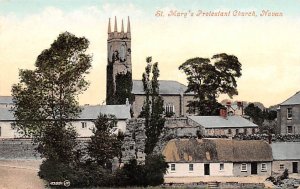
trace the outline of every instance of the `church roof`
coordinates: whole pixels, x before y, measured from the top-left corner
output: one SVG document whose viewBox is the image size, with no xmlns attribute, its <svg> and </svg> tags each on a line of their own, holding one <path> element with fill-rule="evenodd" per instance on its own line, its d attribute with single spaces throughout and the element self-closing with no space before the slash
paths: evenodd
<svg viewBox="0 0 300 189">
<path fill-rule="evenodd" d="M 190 93 L 186 93 L 184 92 L 188 89 L 187 88 L 184 84 L 182 84 L 177 81 L 171 80 L 159 80 L 159 93 L 163 95 L 179 95 L 184 93 L 187 94 L 193 95 L 193 93 L 189 92 Z M 141 80 L 133 80 L 133 84 L 132 93 L 135 94 L 144 94 L 143 83 Z"/>
<path fill-rule="evenodd" d="M 282 103 L 279 105 L 293 105 L 300 104 L 300 91 L 299 91 L 294 95 L 292 96 Z"/>
<path fill-rule="evenodd" d="M 273 143 L 271 144 L 273 156 L 274 160 L 299 160 L 300 158 L 300 142 L 276 142 L 278 143 Z"/>
<path fill-rule="evenodd" d="M 240 128 L 247 127 L 245 128 L 252 127 L 258 127 L 257 125 L 244 118 L 240 116 L 228 116 L 225 118 L 221 116 L 188 116 L 188 118 L 194 121 L 205 128 Z"/>
<path fill-rule="evenodd" d="M 87 119 L 92 120 L 96 119 L 99 115 L 100 113 L 105 114 L 110 114 L 115 115 L 117 119 L 129 119 L 131 118 L 130 111 L 130 106 L 128 105 L 97 105 L 93 106 L 87 105 L 82 107 L 83 109 L 80 115 L 79 119 Z"/>
<path fill-rule="evenodd" d="M 115 115 L 117 119 L 129 119 L 131 118 L 130 111 L 130 106 L 124 105 L 96 105 L 92 106 L 88 105 L 84 105 L 86 106 L 82 106 L 82 111 L 78 118 L 74 120 L 94 120 L 98 117 L 100 113 L 105 114 L 110 114 Z M 0 121 L 14 121 L 15 119 L 13 113 L 10 108 L 0 108 Z"/>
<path fill-rule="evenodd" d="M 242 141 L 227 139 L 174 139 L 169 141 L 166 145 L 163 150 L 163 154 L 166 158 L 166 162 L 245 162 L 272 161 L 272 150 L 269 144 L 264 141 L 254 140 L 242 140 Z"/>
</svg>

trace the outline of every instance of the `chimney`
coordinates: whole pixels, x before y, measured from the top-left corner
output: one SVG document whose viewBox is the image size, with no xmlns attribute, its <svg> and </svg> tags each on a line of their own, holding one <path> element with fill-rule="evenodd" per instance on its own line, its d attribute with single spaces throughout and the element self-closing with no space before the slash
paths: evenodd
<svg viewBox="0 0 300 189">
<path fill-rule="evenodd" d="M 223 108 L 221 108 L 220 111 L 220 116 L 224 118 L 225 119 L 227 119 L 227 110 Z"/>
<path fill-rule="evenodd" d="M 130 104 L 128 98 L 126 98 L 126 106 L 130 106 L 128 105 Z"/>
</svg>

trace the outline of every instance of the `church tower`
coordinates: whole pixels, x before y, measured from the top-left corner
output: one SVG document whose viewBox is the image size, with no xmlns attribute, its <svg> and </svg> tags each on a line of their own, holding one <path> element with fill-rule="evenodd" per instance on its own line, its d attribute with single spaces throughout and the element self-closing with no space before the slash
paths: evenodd
<svg viewBox="0 0 300 189">
<path fill-rule="evenodd" d="M 127 99 L 131 100 L 132 80 L 132 76 L 131 53 L 131 33 L 129 17 L 127 23 L 127 30 L 128 31 L 124 32 L 124 24 L 122 19 L 121 27 L 121 31 L 118 33 L 117 24 L 117 20 L 115 16 L 114 25 L 114 31 L 111 30 L 111 22 L 109 18 L 108 28 L 107 51 L 107 75 L 106 98 L 106 105 L 121 104 L 125 104 Z"/>
</svg>

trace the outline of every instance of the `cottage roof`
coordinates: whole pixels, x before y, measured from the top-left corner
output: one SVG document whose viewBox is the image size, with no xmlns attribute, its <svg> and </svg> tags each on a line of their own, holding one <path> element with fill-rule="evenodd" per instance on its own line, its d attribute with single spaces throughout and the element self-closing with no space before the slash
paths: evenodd
<svg viewBox="0 0 300 189">
<path fill-rule="evenodd" d="M 252 127 L 258 127 L 257 125 L 244 118 L 240 116 L 228 116 L 225 118 L 221 116 L 188 116 L 188 118 L 194 121 L 205 128 L 242 128 L 247 127 L 245 128 Z"/>
<path fill-rule="evenodd" d="M 300 142 L 278 142 L 277 143 L 273 143 L 271 144 L 273 156 L 274 161 L 275 160 L 299 160 L 300 158 Z"/>
<path fill-rule="evenodd" d="M 159 80 L 159 93 L 163 95 L 178 95 L 183 94 L 183 93 L 192 95 L 194 93 L 188 92 L 190 93 L 186 93 L 184 92 L 188 89 L 187 88 L 185 85 L 173 80 Z M 132 93 L 135 94 L 144 94 L 143 83 L 141 80 L 133 80 L 133 84 Z"/>
<path fill-rule="evenodd" d="M 279 105 L 291 105 L 300 104 L 300 91 L 299 91 L 294 95 L 292 96 L 282 103 Z"/>
<path fill-rule="evenodd" d="M 130 111 L 130 106 L 124 105 L 97 105 L 93 106 L 87 105 L 86 106 L 82 106 L 82 111 L 78 119 L 88 120 L 92 120 L 96 119 L 99 115 L 100 113 L 105 114 L 110 114 L 115 115 L 117 119 L 129 119 L 131 118 Z M 13 117 L 13 112 L 10 111 L 10 108 L 0 108 L 0 121 L 11 121 L 15 120 L 14 115 Z"/>
<path fill-rule="evenodd" d="M 80 115 L 79 119 L 96 119 L 99 115 L 100 113 L 105 114 L 110 114 L 115 115 L 117 119 L 129 119 L 131 118 L 130 111 L 130 106 L 128 105 L 97 105 L 93 106 L 87 105 L 82 107 L 83 109 Z"/>
<path fill-rule="evenodd" d="M 13 104 L 13 100 L 12 96 L 0 96 L 0 104 Z"/>
<path fill-rule="evenodd" d="M 255 162 L 272 161 L 272 152 L 271 148 L 269 144 L 263 141 L 245 140 L 241 141 L 228 139 L 174 139 L 169 141 L 163 150 L 163 154 L 166 158 L 166 162 Z"/>
</svg>

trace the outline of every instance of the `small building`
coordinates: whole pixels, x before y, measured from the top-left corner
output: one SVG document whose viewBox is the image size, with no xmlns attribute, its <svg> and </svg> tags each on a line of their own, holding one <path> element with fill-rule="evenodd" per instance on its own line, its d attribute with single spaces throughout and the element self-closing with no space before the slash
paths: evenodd
<svg viewBox="0 0 300 189">
<path fill-rule="evenodd" d="M 246 140 L 242 141 L 227 139 L 173 139 L 167 143 L 163 150 L 163 154 L 166 158 L 166 162 L 170 165 L 164 178 L 176 177 L 181 179 L 177 181 L 182 183 L 182 179 L 191 177 L 214 176 L 246 176 L 253 175 L 266 176 L 266 177 L 271 175 L 272 150 L 269 144 L 263 141 L 258 141 Z"/>
<path fill-rule="evenodd" d="M 100 114 L 100 113 L 104 114 L 108 114 L 115 115 L 117 121 L 117 127 L 113 128 L 111 132 L 116 134 L 120 131 L 125 133 L 126 127 L 126 121 L 131 118 L 130 111 L 130 105 L 97 105 L 93 106 L 87 105 L 82 107 L 82 111 L 78 118 L 69 121 L 70 125 L 71 124 L 75 127 L 79 137 L 89 137 L 93 134 L 92 130 L 94 126 L 94 122 Z M 10 108 L 0 108 L 0 138 L 18 138 L 22 137 L 22 133 L 18 132 L 15 126 L 15 119 L 13 113 Z"/>
<path fill-rule="evenodd" d="M 286 100 L 280 104 L 278 109 L 277 110 L 277 132 L 281 134 L 300 134 L 300 91 L 297 92 L 297 93 Z"/>
<path fill-rule="evenodd" d="M 194 98 L 194 93 L 190 92 L 189 93 L 185 93 L 186 89 L 188 88 L 184 85 L 176 81 L 170 80 L 159 80 L 159 93 L 162 97 L 164 101 L 165 114 L 169 114 L 170 115 L 174 114 L 174 117 L 181 117 L 187 115 L 187 112 L 189 108 L 187 106 L 189 101 L 192 101 Z M 133 80 L 132 94 L 133 92 L 135 99 L 135 100 L 132 106 L 134 117 L 138 117 L 142 109 L 145 99 L 145 95 L 143 87 L 143 84 L 141 80 Z"/>
<path fill-rule="evenodd" d="M 240 116 L 227 116 L 227 114 L 224 118 L 224 116 L 188 116 L 189 122 L 194 122 L 194 123 L 199 125 L 202 135 L 208 136 L 212 136 L 223 135 L 231 137 L 237 134 L 243 133 L 244 134 L 253 134 L 257 133 L 259 129 L 257 125 L 244 118 Z"/>
<path fill-rule="evenodd" d="M 97 105 L 93 106 L 87 105 L 82 107 L 84 108 L 83 109 L 81 113 L 77 119 L 71 121 L 71 124 L 76 127 L 77 132 L 79 135 L 79 137 L 90 137 L 93 133 L 92 134 L 92 130 L 94 127 L 94 122 L 100 114 L 110 114 L 115 116 L 117 121 L 117 125 L 111 132 L 117 134 L 119 130 L 120 131 L 124 133 L 125 133 L 126 127 L 126 121 L 131 118 L 130 111 L 130 105 Z"/>
<path fill-rule="evenodd" d="M 282 174 L 285 169 L 288 169 L 289 174 L 290 173 L 295 173 L 299 174 L 300 172 L 300 142 L 277 142 L 271 144 L 273 157 L 273 161 L 272 170 L 274 174 Z"/>
</svg>

